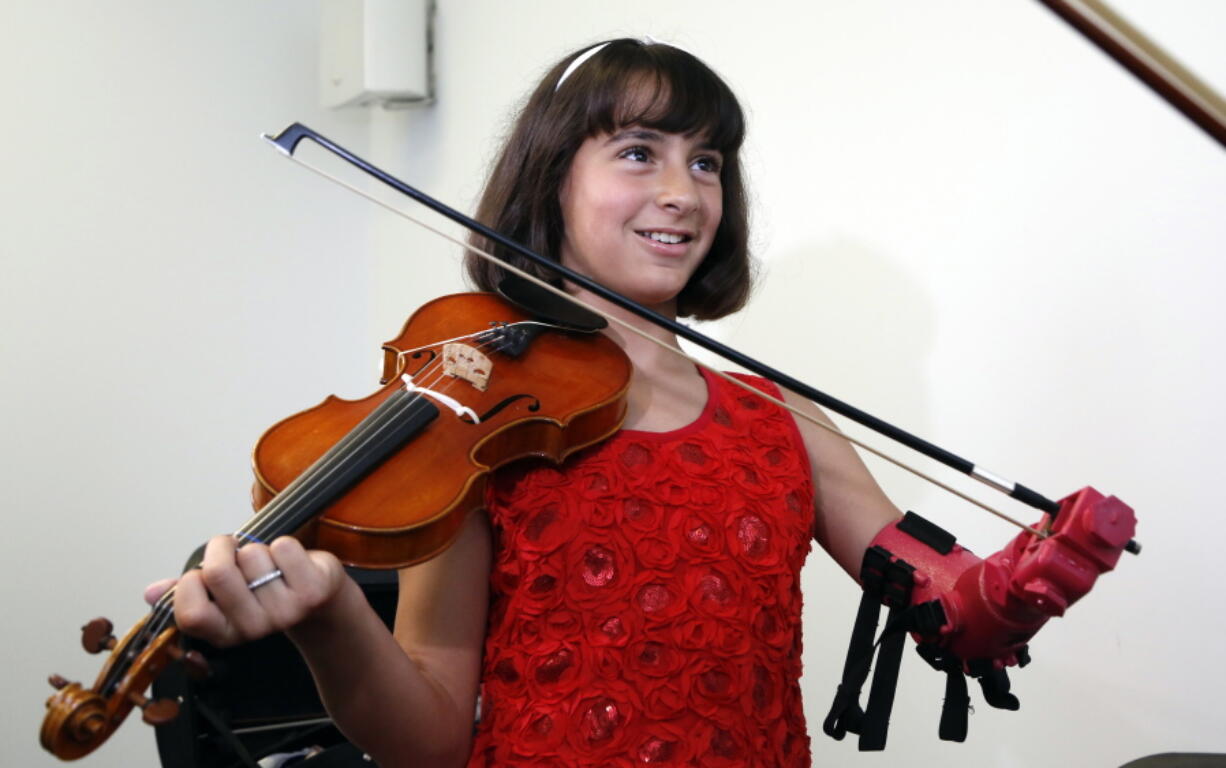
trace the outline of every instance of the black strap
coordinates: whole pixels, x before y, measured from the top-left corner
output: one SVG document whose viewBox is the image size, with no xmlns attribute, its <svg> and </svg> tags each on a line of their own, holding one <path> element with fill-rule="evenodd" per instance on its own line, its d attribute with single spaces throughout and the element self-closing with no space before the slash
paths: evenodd
<svg viewBox="0 0 1226 768">
<path fill-rule="evenodd" d="M 966 738 L 970 705 L 966 680 L 960 660 L 933 644 L 921 643 L 916 648 L 917 653 L 933 668 L 946 674 L 946 686 L 939 728 L 939 738 L 948 741 L 963 742 Z"/>
<path fill-rule="evenodd" d="M 873 642 L 879 619 L 881 602 L 866 590 L 862 596 L 845 661 L 842 680 L 838 686 L 832 707 L 823 724 L 824 733 L 837 740 L 842 740 L 847 732 L 859 733 L 864 713 L 859 704 L 860 693 L 869 671 L 874 650 Z"/>
<path fill-rule="evenodd" d="M 859 750 L 878 750 L 884 747 L 909 616 L 911 612 L 908 608 L 915 569 L 903 561 L 894 559 L 888 550 L 877 545 L 866 552 L 861 571 L 861 582 L 864 589 L 844 666 L 843 676 L 830 711 L 823 724 L 824 733 L 840 741 L 848 731 L 860 734 Z M 880 653 L 868 704 L 868 714 L 860 708 L 859 698 L 879 644 Z M 877 643 L 874 639 L 883 603 L 891 607 L 887 625 Z"/>
<path fill-rule="evenodd" d="M 896 607 L 891 609 L 887 625 L 879 642 L 880 648 L 858 746 L 860 751 L 876 751 L 884 749 L 895 695 L 902 654 L 907 633 L 899 627 L 900 614 L 908 609 Z"/>
<path fill-rule="evenodd" d="M 939 739 L 947 741 L 964 742 L 967 734 L 970 701 L 965 677 L 960 670 L 946 670 L 946 687 L 939 728 Z"/>
<path fill-rule="evenodd" d="M 910 606 L 914 568 L 877 545 L 866 552 L 861 571 L 861 582 L 864 588 L 845 662 L 842 679 L 823 727 L 826 734 L 840 741 L 848 731 L 859 735 L 859 751 L 877 751 L 885 748 L 903 650 L 908 632 L 930 637 L 947 621 L 939 600 Z M 965 740 L 968 726 L 969 698 L 961 661 L 934 645 L 922 644 L 916 649 L 931 666 L 946 673 L 946 690 L 939 730 L 940 739 L 960 742 Z M 996 706 L 1008 704 L 1008 682 L 1005 676 L 1002 690 L 1001 677 L 984 670 L 980 679 L 985 688 L 985 697 Z M 877 661 L 866 709 L 861 709 L 859 702 L 861 692 L 871 667 L 874 653 Z M 890 606 L 889 616 L 879 638 L 874 642 L 882 604 Z"/>
<path fill-rule="evenodd" d="M 848 732 L 858 733 L 860 751 L 884 750 L 906 635 L 914 632 L 921 638 L 935 637 L 948 621 L 939 599 L 911 606 L 914 568 L 879 545 L 866 551 L 861 570 L 862 597 L 844 666 L 843 677 L 822 730 L 838 741 Z M 966 739 L 970 704 L 962 660 L 933 644 L 921 643 L 916 650 L 933 668 L 946 673 L 946 687 L 939 729 L 941 740 L 961 742 Z M 1010 693 L 1009 676 L 990 659 L 970 660 L 965 669 L 980 682 L 986 702 L 996 708 L 1018 710 L 1018 699 Z M 948 554 L 956 542 L 951 534 L 909 511 L 897 528 L 941 554 Z M 876 651 L 878 658 L 866 711 L 861 709 L 858 701 Z M 890 607 L 889 618 L 877 641 L 873 643 L 882 604 Z M 1020 667 L 1030 662 L 1025 645 L 1016 651 Z"/>
<path fill-rule="evenodd" d="M 909 510 L 897 524 L 898 530 L 925 544 L 941 555 L 945 555 L 951 552 L 956 542 L 956 537 L 939 526 Z"/>
</svg>

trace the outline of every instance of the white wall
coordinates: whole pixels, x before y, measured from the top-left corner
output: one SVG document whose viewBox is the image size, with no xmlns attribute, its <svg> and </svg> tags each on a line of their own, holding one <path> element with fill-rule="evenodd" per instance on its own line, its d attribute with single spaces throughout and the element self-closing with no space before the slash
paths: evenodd
<svg viewBox="0 0 1226 768">
<path fill-rule="evenodd" d="M 48 672 L 92 679 L 99 661 L 79 652 L 76 627 L 100 613 L 125 626 L 141 615 L 140 587 L 175 568 L 195 544 L 245 515 L 248 447 L 268 424 L 333 392 L 354 397 L 372 388 L 377 347 L 420 301 L 460 286 L 447 247 L 279 159 L 254 137 L 300 119 L 461 208 L 470 207 L 511 108 L 549 63 L 577 45 L 615 35 L 649 33 L 687 46 L 727 76 L 751 114 L 750 166 L 764 279 L 756 305 L 712 331 L 830 392 L 1055 497 L 1090 483 L 1135 505 L 1146 551 L 1104 578 L 1093 594 L 1035 638 L 1033 665 L 1013 676 L 1024 709 L 1008 714 L 978 704 L 964 746 L 935 740 L 942 679 L 907 654 L 888 752 L 865 756 L 820 734 L 859 593 L 817 553 L 807 571 L 806 692 L 816 765 L 1114 765 L 1160 750 L 1226 751 L 1213 711 L 1226 678 L 1217 659 L 1222 629 L 1216 547 L 1226 530 L 1218 499 L 1225 311 L 1216 299 L 1226 241 L 1226 153 L 1035 2 L 710 3 L 440 2 L 437 33 L 438 103 L 424 112 L 324 111 L 315 106 L 316 3 L 98 3 L 62 1 L 20 4 L 0 30 L 0 60 L 7 75 L 2 179 L 3 444 L 5 620 L 0 764 L 53 765 L 35 744 Z M 1226 66 L 1219 41 L 1226 8 L 1215 2 L 1114 2 L 1224 90 Z M 1008 527 L 883 467 L 879 475 L 900 505 L 923 512 L 987 553 L 1013 535 Z M 134 718 L 87 765 L 154 764 L 152 734 Z M 980 492 L 1022 518 L 1029 511 Z"/>
</svg>

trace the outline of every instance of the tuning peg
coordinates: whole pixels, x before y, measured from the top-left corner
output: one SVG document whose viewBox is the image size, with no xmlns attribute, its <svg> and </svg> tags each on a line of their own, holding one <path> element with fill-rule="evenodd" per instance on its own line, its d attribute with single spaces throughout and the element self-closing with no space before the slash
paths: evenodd
<svg viewBox="0 0 1226 768">
<path fill-rule="evenodd" d="M 82 645 L 87 652 L 94 654 L 114 648 L 117 641 L 113 634 L 113 624 L 106 618 L 100 617 L 92 620 L 82 627 Z"/>
<path fill-rule="evenodd" d="M 167 654 L 176 661 L 182 663 L 188 676 L 197 681 L 207 678 L 211 673 L 209 664 L 202 654 L 195 650 L 187 651 L 176 645 L 171 645 L 167 647 Z"/>
<path fill-rule="evenodd" d="M 157 726 L 165 724 L 175 719 L 180 711 L 179 702 L 171 699 L 158 699 L 151 702 L 143 708 L 142 718 L 147 724 Z"/>
<path fill-rule="evenodd" d="M 143 710 L 142 718 L 147 724 L 157 726 L 165 724 L 176 718 L 179 712 L 179 703 L 171 699 L 163 699 L 151 700 L 136 692 L 129 692 L 128 699 Z"/>
<path fill-rule="evenodd" d="M 48 679 L 48 681 L 53 688 L 60 690 L 64 688 L 70 684 L 70 681 L 58 674 L 52 674 Z"/>
</svg>

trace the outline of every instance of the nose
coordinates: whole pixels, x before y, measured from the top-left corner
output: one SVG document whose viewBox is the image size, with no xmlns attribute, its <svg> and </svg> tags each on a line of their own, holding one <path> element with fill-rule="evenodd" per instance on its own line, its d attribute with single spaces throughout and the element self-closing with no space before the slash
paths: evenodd
<svg viewBox="0 0 1226 768">
<path fill-rule="evenodd" d="M 676 165 L 671 163 L 662 169 L 659 178 L 659 186 L 657 196 L 657 204 L 664 209 L 681 214 L 689 213 L 697 207 L 699 198 L 696 182 L 692 177 L 687 164 Z"/>
</svg>

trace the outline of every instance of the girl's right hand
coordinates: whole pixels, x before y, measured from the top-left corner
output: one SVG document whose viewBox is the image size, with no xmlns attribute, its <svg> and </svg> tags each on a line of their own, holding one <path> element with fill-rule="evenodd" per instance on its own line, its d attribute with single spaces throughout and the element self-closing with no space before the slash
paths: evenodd
<svg viewBox="0 0 1226 768">
<path fill-rule="evenodd" d="M 176 622 L 181 631 L 218 647 L 237 645 L 290 629 L 326 611 L 331 606 L 348 577 L 334 554 L 316 550 L 308 551 L 293 537 L 280 537 L 269 544 L 249 543 L 239 548 L 234 536 L 222 535 L 209 540 L 200 567 L 183 574 L 177 581 L 174 603 Z M 145 591 L 145 599 L 152 604 L 176 582 L 168 579 L 149 585 Z"/>
</svg>

